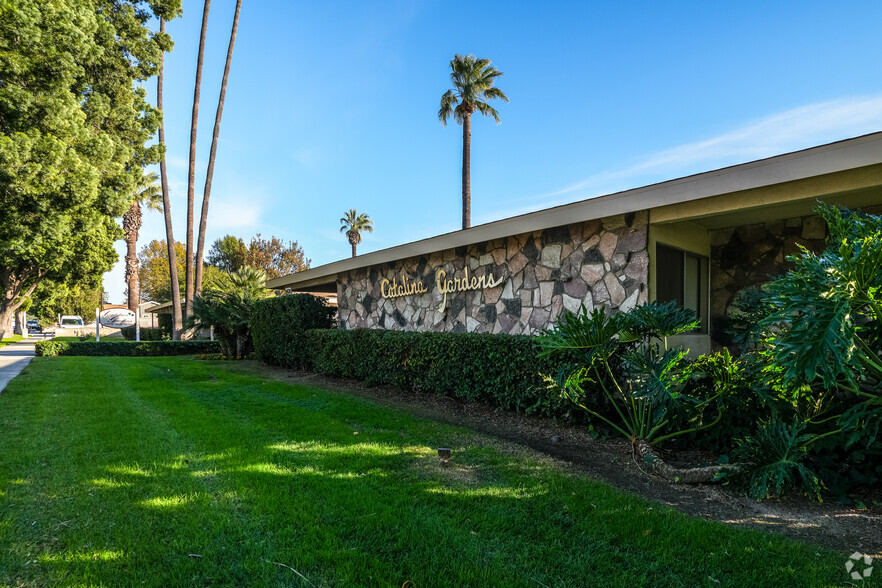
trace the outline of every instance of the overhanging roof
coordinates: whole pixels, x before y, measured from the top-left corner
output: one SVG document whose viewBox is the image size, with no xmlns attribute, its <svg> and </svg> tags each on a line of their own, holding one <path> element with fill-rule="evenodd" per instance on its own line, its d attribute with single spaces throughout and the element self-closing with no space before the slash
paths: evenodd
<svg viewBox="0 0 882 588">
<path fill-rule="evenodd" d="M 862 136 L 777 156 L 555 207 L 476 226 L 342 260 L 267 281 L 267 288 L 277 289 L 292 287 L 302 290 L 326 285 L 335 281 L 338 273 L 515 235 L 574 223 L 645 210 L 661 210 L 666 222 L 690 217 L 687 204 L 726 195 L 753 194 L 787 184 L 882 164 L 882 131 Z M 765 202 L 744 202 L 740 207 L 768 206 L 768 194 Z M 882 176 L 872 175 L 880 179 L 874 184 L 882 186 Z M 740 205 L 734 204 L 730 209 L 738 209 Z"/>
</svg>

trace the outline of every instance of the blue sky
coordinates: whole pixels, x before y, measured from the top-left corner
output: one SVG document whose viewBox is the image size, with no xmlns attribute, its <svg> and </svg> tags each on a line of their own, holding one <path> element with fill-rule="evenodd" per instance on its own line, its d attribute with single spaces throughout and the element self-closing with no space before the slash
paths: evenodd
<svg viewBox="0 0 882 588">
<path fill-rule="evenodd" d="M 364 253 L 459 229 L 461 213 L 461 127 L 452 122 L 443 128 L 437 118 L 440 97 L 449 86 L 449 61 L 458 52 L 489 58 L 505 75 L 497 82 L 512 102 L 496 104 L 503 123 L 481 118 L 472 123 L 472 225 L 530 211 L 882 130 L 882 78 L 880 74 L 882 2 L 779 2 L 452 2 L 428 1 L 307 3 L 290 1 L 244 0 L 225 106 L 210 205 L 207 242 L 229 233 L 247 240 L 257 232 L 299 242 L 315 267 L 351 255 L 338 220 L 348 208 L 371 214 L 376 230 L 358 248 Z M 167 26 L 177 45 L 166 59 L 165 97 L 167 154 L 176 240 L 184 241 L 190 115 L 202 1 L 184 0 L 184 16 Z M 200 107 L 197 161 L 197 207 L 201 195 L 234 0 L 212 1 Z M 138 244 L 165 237 L 161 213 L 147 213 Z M 124 283 L 121 261 L 103 280 L 112 302 L 123 301 Z M 155 83 L 147 91 L 155 99 Z"/>
</svg>

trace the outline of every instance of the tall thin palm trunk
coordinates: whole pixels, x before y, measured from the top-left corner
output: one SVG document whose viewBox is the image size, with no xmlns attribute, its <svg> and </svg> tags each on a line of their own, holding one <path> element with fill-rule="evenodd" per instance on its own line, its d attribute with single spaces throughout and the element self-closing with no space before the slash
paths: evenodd
<svg viewBox="0 0 882 588">
<path fill-rule="evenodd" d="M 203 266 L 202 262 L 204 250 L 205 236 L 210 194 L 221 120 L 223 112 L 226 89 L 236 37 L 239 17 L 242 4 L 242 0 L 237 0 L 228 48 L 216 114 L 203 197 L 198 237 L 198 242 L 195 261 L 195 293 L 200 295 L 202 287 Z"/>
<path fill-rule="evenodd" d="M 466 113 L 463 117 L 463 152 L 462 175 L 462 228 L 466 229 L 470 227 L 470 151 L 471 127 L 471 113 Z"/>
<path fill-rule="evenodd" d="M 125 258 L 125 274 L 128 292 L 127 306 L 129 310 L 135 312 L 140 302 L 139 297 L 138 268 L 139 263 L 137 255 L 137 240 L 139 231 L 142 225 L 142 215 L 140 203 L 135 199 L 123 217 L 123 226 L 127 250 Z"/>
<path fill-rule="evenodd" d="M 185 285 L 185 306 L 184 313 L 186 317 L 192 316 L 194 292 L 194 271 L 193 230 L 195 195 L 195 174 L 197 129 L 203 60 L 210 4 L 210 0 L 205 0 L 203 14 L 198 51 L 191 122 L 187 206 L 186 274 Z"/>
<path fill-rule="evenodd" d="M 165 157 L 160 160 L 160 171 L 166 232 L 166 239 L 168 250 L 173 315 L 172 334 L 173 340 L 179 340 L 181 336 L 182 324 L 182 313 L 176 251 L 174 246 L 175 242 L 173 234 L 169 191 L 167 177 Z M 162 113 L 163 109 L 163 87 L 164 53 L 160 58 L 157 88 L 157 107 Z M 164 146 L 164 118 L 159 127 L 159 143 Z M 160 18 L 160 32 L 165 33 L 165 20 Z"/>
</svg>

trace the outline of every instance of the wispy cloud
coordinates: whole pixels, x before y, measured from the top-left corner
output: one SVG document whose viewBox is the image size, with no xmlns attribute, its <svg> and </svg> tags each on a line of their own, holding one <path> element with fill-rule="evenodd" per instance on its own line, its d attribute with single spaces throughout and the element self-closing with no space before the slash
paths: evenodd
<svg viewBox="0 0 882 588">
<path fill-rule="evenodd" d="M 763 118 L 731 131 L 712 138 L 671 148 L 642 158 L 630 166 L 593 175 L 579 182 L 529 199 L 534 204 L 521 212 L 600 195 L 686 175 L 759 159 L 859 135 L 882 129 L 882 95 L 869 97 L 845 98 L 804 106 Z"/>
<path fill-rule="evenodd" d="M 312 169 L 316 167 L 321 163 L 323 159 L 322 155 L 316 147 L 302 147 L 295 149 L 292 153 L 292 158 L 304 168 Z"/>
</svg>

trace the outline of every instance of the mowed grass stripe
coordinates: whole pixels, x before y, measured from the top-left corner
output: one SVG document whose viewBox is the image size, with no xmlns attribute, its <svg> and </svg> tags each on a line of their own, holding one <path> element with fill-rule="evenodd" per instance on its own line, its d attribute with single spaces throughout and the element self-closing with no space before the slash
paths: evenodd
<svg viewBox="0 0 882 588">
<path fill-rule="evenodd" d="M 185 557 L 179 561 L 170 550 L 182 543 L 192 543 L 202 535 L 210 539 L 205 529 L 222 527 L 227 517 L 217 515 L 217 508 L 173 510 L 173 506 L 211 498 L 203 492 L 205 486 L 182 468 L 187 442 L 133 394 L 127 373 L 112 368 L 112 360 L 78 358 L 49 385 L 43 383 L 21 395 L 38 416 L 31 436 L 18 445 L 23 459 L 11 459 L 3 467 L 4 481 L 11 480 L 8 503 L 19 532 L 10 542 L 12 562 L 22 564 L 10 577 L 24 580 L 41 577 L 40 568 L 47 568 L 51 578 L 68 582 L 103 580 L 112 583 L 128 576 L 140 583 L 138 570 L 194 564 Z M 193 539 L 181 541 L 180 529 L 185 529 Z M 52 372 L 61 364 L 50 365 Z"/>
<path fill-rule="evenodd" d="M 548 461 L 510 451 L 492 440 L 335 393 L 261 379 L 239 366 L 180 358 L 44 358 L 0 398 L 0 418 L 15 421 L 13 434 L 0 438 L 0 455 L 21 454 L 0 464 L 0 580 L 11 583 L 128 584 L 206 584 L 307 585 L 277 561 L 298 569 L 315 585 L 399 585 L 409 579 L 419 586 L 458 585 L 552 586 L 713 585 L 825 585 L 842 580 L 842 557 L 772 536 L 689 519 L 669 509 L 621 494 L 582 476 L 570 475 Z M 452 441 L 456 452 L 450 468 L 440 468 L 431 448 Z M 40 523 L 27 528 L 39 513 Z"/>
</svg>

